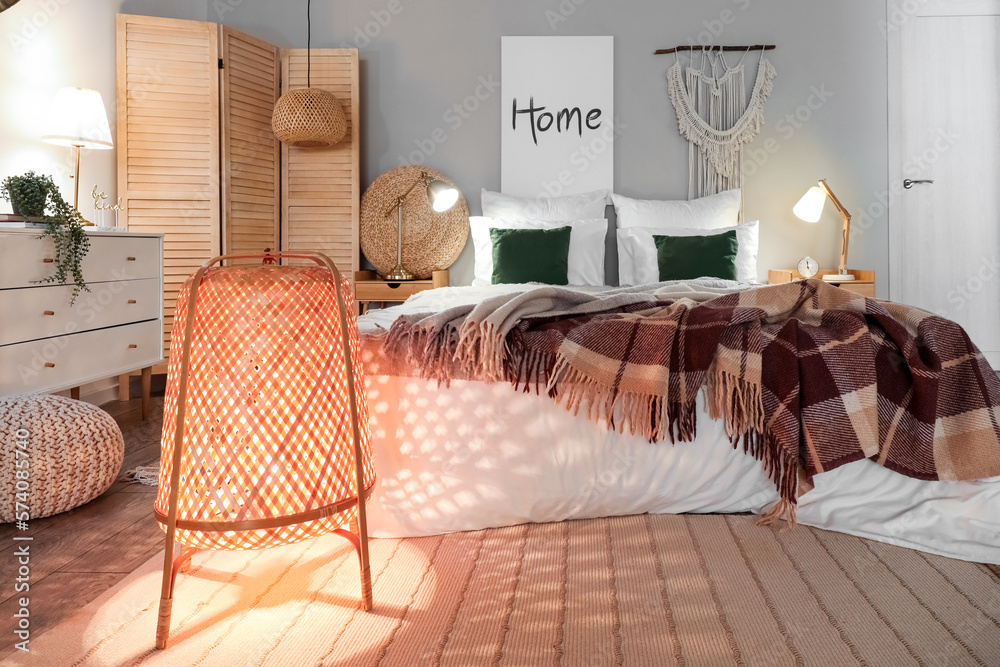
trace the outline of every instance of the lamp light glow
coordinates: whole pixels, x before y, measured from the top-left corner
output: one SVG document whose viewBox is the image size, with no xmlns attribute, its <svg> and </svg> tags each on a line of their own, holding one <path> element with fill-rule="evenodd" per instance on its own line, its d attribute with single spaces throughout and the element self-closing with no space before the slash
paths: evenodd
<svg viewBox="0 0 1000 667">
<path fill-rule="evenodd" d="M 154 511 L 167 536 L 156 647 L 166 647 L 175 577 L 194 549 L 257 549 L 292 543 L 333 531 L 353 542 L 361 564 L 362 607 L 372 608 L 365 505 L 375 484 L 359 333 L 349 284 L 329 258 L 318 253 L 294 252 L 252 256 L 223 256 L 209 261 L 183 284 L 178 297 L 164 406 L 159 485 Z M 277 258 L 312 259 L 319 267 L 230 265 L 211 267 L 222 260 Z M 174 560 L 175 541 L 187 548 Z"/>
<path fill-rule="evenodd" d="M 51 104 L 47 127 L 48 132 L 41 137 L 43 142 L 64 146 L 107 150 L 113 148 L 112 138 L 107 113 L 102 97 L 98 91 L 83 88 L 65 87 L 58 90 Z"/>
<path fill-rule="evenodd" d="M 65 87 L 58 90 L 51 104 L 47 127 L 49 132 L 42 136 L 42 141 L 52 144 L 72 147 L 74 163 L 74 193 L 73 202 L 74 208 L 79 213 L 79 181 L 80 153 L 82 148 L 106 150 L 113 148 L 110 126 L 103 100 L 99 92 L 90 89 Z"/>
<path fill-rule="evenodd" d="M 428 198 L 435 212 L 444 212 L 451 209 L 459 199 L 459 192 L 456 188 L 449 185 L 443 181 L 434 179 L 429 182 L 427 188 Z"/>
<path fill-rule="evenodd" d="M 812 223 L 818 222 L 822 214 L 826 199 L 826 195 L 824 191 L 817 186 L 813 186 L 806 192 L 793 209 L 793 213 L 799 218 L 804 221 Z"/>
</svg>

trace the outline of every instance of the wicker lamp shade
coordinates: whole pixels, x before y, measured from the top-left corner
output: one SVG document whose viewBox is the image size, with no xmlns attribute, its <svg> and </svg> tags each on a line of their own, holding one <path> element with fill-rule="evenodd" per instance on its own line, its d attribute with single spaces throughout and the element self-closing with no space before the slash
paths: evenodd
<svg viewBox="0 0 1000 667">
<path fill-rule="evenodd" d="M 275 136 L 281 142 L 292 146 L 309 148 L 330 147 L 340 142 L 346 134 L 348 129 L 347 119 L 341 104 L 333 93 L 319 88 L 302 88 L 290 91 L 279 98 L 275 104 L 272 117 L 272 129 Z"/>
<path fill-rule="evenodd" d="M 199 269 L 180 289 L 172 336 L 182 352 L 170 356 L 164 412 L 159 486 L 154 513 L 167 532 L 163 594 L 157 644 L 165 646 L 174 576 L 190 550 L 171 563 L 174 540 L 192 549 L 255 549 L 295 542 L 329 532 L 342 534 L 354 543 L 362 563 L 362 589 L 366 609 L 371 605 L 364 504 L 375 485 L 359 338 L 349 283 L 328 258 L 317 253 L 276 253 L 271 256 L 313 259 L 319 266 L 242 265 Z M 356 523 L 358 535 L 343 529 Z"/>
<path fill-rule="evenodd" d="M 418 278 L 428 278 L 434 271 L 446 269 L 455 261 L 465 245 L 469 232 L 469 215 L 468 206 L 463 196 L 446 212 L 434 212 L 426 188 L 418 185 L 407 194 L 403 202 L 403 230 L 402 265 Z M 362 253 L 383 277 L 397 265 L 397 216 L 396 203 L 414 184 L 425 177 L 442 181 L 454 187 L 454 183 L 439 171 L 418 165 L 404 165 L 391 170 L 381 175 L 371 184 L 362 197 L 359 234 Z"/>
</svg>

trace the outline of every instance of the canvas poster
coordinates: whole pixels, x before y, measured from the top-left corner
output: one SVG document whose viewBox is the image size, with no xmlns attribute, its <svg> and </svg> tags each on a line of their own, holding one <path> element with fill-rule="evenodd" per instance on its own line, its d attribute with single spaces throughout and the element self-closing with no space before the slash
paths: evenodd
<svg viewBox="0 0 1000 667">
<path fill-rule="evenodd" d="M 614 107 L 613 102 L 613 37 L 502 37 L 501 190 L 507 194 L 522 196 L 557 196 L 613 188 Z"/>
</svg>

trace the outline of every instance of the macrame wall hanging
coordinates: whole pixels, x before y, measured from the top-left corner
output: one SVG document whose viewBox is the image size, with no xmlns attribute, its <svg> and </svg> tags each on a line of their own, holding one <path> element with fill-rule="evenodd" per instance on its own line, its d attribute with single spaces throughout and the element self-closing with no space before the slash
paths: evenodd
<svg viewBox="0 0 1000 667">
<path fill-rule="evenodd" d="M 764 44 L 749 47 L 681 48 L 659 51 L 655 53 L 691 51 L 691 59 L 685 72 L 679 57 L 667 72 L 668 93 L 677 115 L 679 132 L 689 143 L 689 198 L 701 197 L 742 186 L 742 166 L 743 148 L 757 136 L 763 124 L 763 110 L 765 102 L 771 91 L 775 70 L 763 54 Z M 754 84 L 748 97 L 746 91 L 743 65 L 747 55 L 754 49 L 762 49 Z M 743 50 L 739 62 L 730 67 L 722 51 Z"/>
</svg>

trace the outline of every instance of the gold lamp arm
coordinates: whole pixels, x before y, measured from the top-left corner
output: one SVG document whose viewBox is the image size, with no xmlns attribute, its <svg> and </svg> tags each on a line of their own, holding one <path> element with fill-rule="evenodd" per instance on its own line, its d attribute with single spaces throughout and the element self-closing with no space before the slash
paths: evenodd
<svg viewBox="0 0 1000 667">
<path fill-rule="evenodd" d="M 402 206 L 402 202 L 412 191 L 418 184 L 422 183 L 426 184 L 429 178 L 426 172 L 422 172 L 420 177 L 410 186 L 406 192 L 396 198 L 395 203 L 386 209 L 385 216 L 386 218 L 390 215 L 398 208 Z"/>
<path fill-rule="evenodd" d="M 428 180 L 428 176 L 426 172 L 422 172 L 420 177 L 410 186 L 406 192 L 397 198 L 397 205 L 389 208 L 386 214 L 388 216 L 396 206 L 401 206 L 403 201 L 412 191 L 417 185 L 422 183 L 426 185 Z"/>
<path fill-rule="evenodd" d="M 824 179 L 818 181 L 819 185 L 826 195 L 834 205 L 843 218 L 843 226 L 842 247 L 840 259 L 839 272 L 842 275 L 847 275 L 847 271 L 846 267 L 849 239 L 851 215 L 839 200 Z"/>
</svg>

